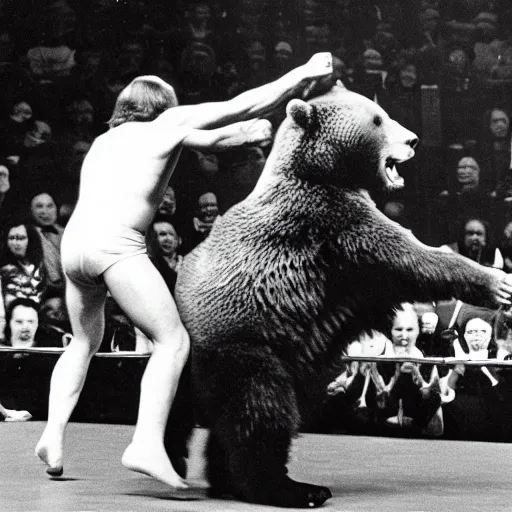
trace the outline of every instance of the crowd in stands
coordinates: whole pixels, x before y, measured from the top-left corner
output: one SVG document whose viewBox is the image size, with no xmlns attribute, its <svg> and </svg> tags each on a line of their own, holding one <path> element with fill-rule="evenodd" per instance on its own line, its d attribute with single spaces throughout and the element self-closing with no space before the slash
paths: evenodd
<svg viewBox="0 0 512 512">
<path fill-rule="evenodd" d="M 223 100 L 279 77 L 318 51 L 331 51 L 334 57 L 334 73 L 325 90 L 338 78 L 348 87 L 378 102 L 399 122 L 416 133 L 421 141 L 415 158 L 399 167 L 406 184 L 405 189 L 375 198 L 384 213 L 409 229 L 423 242 L 461 253 L 483 264 L 512 271 L 512 177 L 511 162 L 512 62 L 512 6 L 508 0 L 214 0 L 169 1 L 159 0 L 5 0 L 0 2 L 0 272 L 2 295 L 0 314 L 4 345 L 16 345 L 9 322 L 18 300 L 30 301 L 39 324 L 33 345 L 65 347 L 71 333 L 63 299 L 64 283 L 60 261 L 60 239 L 78 196 L 81 164 L 95 138 L 105 131 L 118 93 L 136 76 L 153 73 L 174 86 L 181 104 Z M 216 217 L 251 192 L 265 163 L 270 147 L 246 147 L 212 154 L 185 148 L 147 237 L 149 255 L 172 292 L 182 258 L 207 236 Z M 107 326 L 102 350 L 149 350 L 150 343 L 129 323 L 114 302 L 109 299 Z M 282 118 L 277 115 L 270 119 L 276 127 Z"/>
</svg>

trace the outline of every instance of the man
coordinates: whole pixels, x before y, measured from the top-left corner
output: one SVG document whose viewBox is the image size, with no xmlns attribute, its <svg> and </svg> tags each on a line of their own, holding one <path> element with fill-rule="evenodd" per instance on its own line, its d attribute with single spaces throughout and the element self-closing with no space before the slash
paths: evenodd
<svg viewBox="0 0 512 512">
<path fill-rule="evenodd" d="M 6 338 L 10 346 L 14 348 L 32 348 L 36 343 L 35 337 L 39 324 L 38 307 L 36 303 L 30 299 L 22 298 L 17 298 L 12 301 L 9 307 L 6 318 Z"/>
<path fill-rule="evenodd" d="M 52 196 L 45 192 L 36 195 L 32 198 L 30 208 L 32 218 L 40 235 L 44 258 L 44 263 L 47 271 L 49 287 L 56 289 L 63 289 L 64 285 L 64 279 L 61 261 L 60 247 L 64 229 L 57 222 L 58 213 L 56 204 Z"/>
<path fill-rule="evenodd" d="M 56 365 L 52 376 L 47 426 L 36 448 L 36 454 L 49 466 L 47 473 L 61 476 L 63 469 L 63 448 L 65 428 L 81 392 L 91 358 L 99 348 L 103 336 L 105 299 L 108 291 L 136 326 L 152 339 L 154 347 L 141 383 L 140 405 L 133 440 L 122 457 L 124 467 L 149 475 L 175 488 L 187 487 L 172 466 L 164 447 L 164 431 L 181 372 L 188 356 L 189 340 L 167 286 L 147 256 L 144 235 L 158 208 L 183 146 L 196 148 L 227 147 L 265 140 L 269 137 L 270 123 L 264 120 L 242 121 L 267 114 L 286 99 L 310 86 L 314 80 L 332 72 L 332 56 L 328 53 L 314 55 L 308 62 L 275 81 L 239 95 L 229 101 L 179 107 L 172 87 L 157 77 L 138 77 L 119 94 L 109 125 L 112 129 L 97 138 L 86 157 L 82 168 L 79 200 L 68 224 L 62 242 L 62 259 L 66 275 L 66 299 L 74 337 Z"/>
</svg>

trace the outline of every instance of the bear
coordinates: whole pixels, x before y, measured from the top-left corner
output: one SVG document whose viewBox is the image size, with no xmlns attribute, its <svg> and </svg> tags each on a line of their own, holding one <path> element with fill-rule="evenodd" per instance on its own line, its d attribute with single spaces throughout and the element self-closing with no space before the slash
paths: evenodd
<svg viewBox="0 0 512 512">
<path fill-rule="evenodd" d="M 403 178 L 397 173 L 396 164 L 412 158 L 418 139 L 370 99 L 350 91 L 339 82 L 326 93 L 311 100 L 291 99 L 286 106 L 286 117 L 277 130 L 268 160 L 251 194 L 217 218 L 207 239 L 186 256 L 178 276 L 175 292 L 178 309 L 191 340 L 191 373 L 193 392 L 210 434 L 207 449 L 207 475 L 213 496 L 231 495 L 244 501 L 275 506 L 305 508 L 321 506 L 332 495 L 327 487 L 294 481 L 286 473 L 291 442 L 315 412 L 319 396 L 325 396 L 328 383 L 337 375 L 337 365 L 348 342 L 364 331 L 382 328 L 390 309 L 403 302 L 449 299 L 454 296 L 469 303 L 492 307 L 506 303 L 512 289 L 505 273 L 480 266 L 461 256 L 423 245 L 411 232 L 381 214 L 370 194 L 403 186 Z"/>
</svg>

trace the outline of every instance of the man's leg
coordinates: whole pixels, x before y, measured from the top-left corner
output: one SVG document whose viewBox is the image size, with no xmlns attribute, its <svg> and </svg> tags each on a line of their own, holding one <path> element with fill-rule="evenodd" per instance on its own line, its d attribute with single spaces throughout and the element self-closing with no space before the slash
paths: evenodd
<svg viewBox="0 0 512 512">
<path fill-rule="evenodd" d="M 105 281 L 114 299 L 138 328 L 153 340 L 154 347 L 141 382 L 140 402 L 137 422 L 132 442 L 123 455 L 123 465 L 129 469 L 149 475 L 173 487 L 182 488 L 187 487 L 172 466 L 164 447 L 164 435 L 170 409 L 177 389 L 179 378 L 188 356 L 189 348 L 188 335 L 182 324 L 174 301 L 163 279 L 146 255 L 138 255 L 123 260 L 110 267 L 104 274 Z"/>
<path fill-rule="evenodd" d="M 63 448 L 65 428 L 75 407 L 83 387 L 91 359 L 100 347 L 104 331 L 104 310 L 106 295 L 106 287 L 83 288 L 68 280 L 66 288 L 66 301 L 73 333 L 73 338 L 64 352 L 57 362 L 53 371 L 50 388 L 48 419 L 47 425 L 39 442 L 36 447 L 36 454 L 50 467 L 46 470 L 50 475 L 61 476 L 63 468 Z"/>
</svg>

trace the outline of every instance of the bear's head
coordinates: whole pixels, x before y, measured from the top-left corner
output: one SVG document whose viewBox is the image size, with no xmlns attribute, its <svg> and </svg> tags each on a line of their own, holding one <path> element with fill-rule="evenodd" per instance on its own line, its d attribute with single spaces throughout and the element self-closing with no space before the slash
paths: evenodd
<svg viewBox="0 0 512 512">
<path fill-rule="evenodd" d="M 339 81 L 329 92 L 308 102 L 297 99 L 291 100 L 287 106 L 287 116 L 277 132 L 272 153 L 269 163 L 275 172 L 285 173 L 288 177 L 329 184 L 345 188 L 362 188 L 368 190 L 401 188 L 404 181 L 398 174 L 395 165 L 412 158 L 418 139 L 415 134 L 403 127 L 395 121 L 376 103 L 363 96 L 347 90 Z"/>
</svg>

